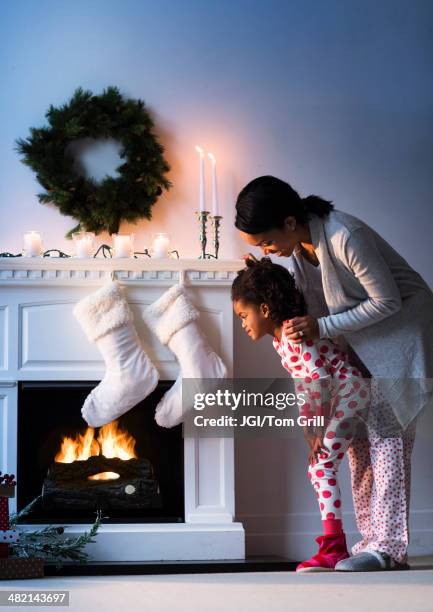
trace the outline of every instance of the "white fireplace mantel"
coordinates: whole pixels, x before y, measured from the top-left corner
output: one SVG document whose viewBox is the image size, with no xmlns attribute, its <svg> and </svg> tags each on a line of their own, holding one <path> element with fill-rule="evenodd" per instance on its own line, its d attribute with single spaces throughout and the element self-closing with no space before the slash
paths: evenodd
<svg viewBox="0 0 433 612">
<path fill-rule="evenodd" d="M 0 258 L 0 285 L 41 282 L 45 285 L 52 283 L 59 285 L 64 283 L 70 284 L 92 283 L 99 284 L 112 275 L 118 280 L 130 283 L 139 282 L 148 282 L 168 285 L 178 281 L 182 273 L 186 282 L 193 285 L 209 284 L 230 285 L 238 270 L 242 268 L 244 263 L 240 260 L 154 259 L 144 257 L 137 259 L 94 258 L 88 259 L 43 257 L 35 258 L 19 257 L 17 258 Z"/>
<path fill-rule="evenodd" d="M 19 258 L 3 258 L 0 264 L 0 471 L 17 474 L 17 386 L 19 381 L 38 380 L 100 380 L 104 374 L 104 365 L 96 346 L 89 343 L 72 314 L 73 304 L 114 276 L 124 287 L 139 335 L 147 352 L 159 371 L 161 379 L 172 380 L 178 375 L 178 365 L 172 353 L 157 340 L 147 328 L 141 315 L 143 309 L 182 277 L 190 297 L 200 312 L 200 324 L 212 345 L 224 360 L 230 375 L 233 364 L 233 316 L 229 290 L 236 273 L 244 264 L 239 260 L 154 260 L 147 258 L 131 259 Z M 185 524 L 107 524 L 101 526 L 96 543 L 89 545 L 88 552 L 95 561 L 110 563 L 168 560 L 241 559 L 245 554 L 245 536 L 242 524 L 234 521 L 234 438 L 184 438 Z M 78 535 L 91 527 L 79 524 L 66 529 L 66 535 Z M 35 529 L 34 525 L 24 525 L 19 529 Z"/>
</svg>

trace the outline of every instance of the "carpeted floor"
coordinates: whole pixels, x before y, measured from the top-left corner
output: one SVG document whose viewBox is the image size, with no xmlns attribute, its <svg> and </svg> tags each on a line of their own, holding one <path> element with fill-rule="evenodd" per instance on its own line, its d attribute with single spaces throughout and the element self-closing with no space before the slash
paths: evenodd
<svg viewBox="0 0 433 612">
<path fill-rule="evenodd" d="M 225 612 L 236 611 L 267 612 L 280 611 L 309 612 L 320 609 L 331 612 L 371 612 L 392 610 L 392 612 L 433 612 L 433 566 L 422 560 L 416 560 L 411 571 L 361 574 L 347 574 L 333 573 L 301 575 L 291 572 L 260 572 L 246 573 L 142 576 L 74 577 L 48 577 L 41 579 L 21 581 L 1 581 L 0 591 L 9 589 L 24 590 L 68 590 L 70 594 L 70 609 L 79 612 L 96 611 L 101 612 L 147 610 L 154 612 L 176 611 Z M 51 610 L 65 610 L 65 607 L 51 606 Z"/>
</svg>

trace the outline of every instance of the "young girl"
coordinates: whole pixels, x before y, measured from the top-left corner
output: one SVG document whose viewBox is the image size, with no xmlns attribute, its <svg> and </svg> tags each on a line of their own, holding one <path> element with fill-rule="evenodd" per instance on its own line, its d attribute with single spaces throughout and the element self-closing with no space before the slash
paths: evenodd
<svg viewBox="0 0 433 612">
<path fill-rule="evenodd" d="M 293 379 L 297 393 L 303 394 L 306 403 L 299 407 L 302 414 L 309 418 L 323 416 L 325 427 L 309 427 L 303 430 L 310 448 L 308 475 L 315 490 L 319 505 L 323 526 L 323 534 L 316 539 L 320 549 L 317 554 L 298 565 L 297 572 L 332 571 L 339 561 L 349 556 L 342 524 L 341 496 L 338 481 L 338 470 L 342 459 L 354 435 L 359 420 L 364 419 L 369 397 L 366 381 L 361 378 L 359 371 L 348 362 L 346 355 L 337 344 L 329 339 L 309 340 L 297 344 L 291 343 L 281 331 L 285 320 L 306 315 L 306 306 L 303 296 L 296 287 L 293 277 L 287 269 L 270 261 L 269 257 L 258 260 L 248 260 L 246 269 L 240 271 L 232 286 L 232 300 L 235 313 L 241 318 L 243 328 L 254 342 L 268 334 L 274 337 L 273 344 L 280 356 L 283 367 L 287 370 Z M 315 423 L 320 422 L 319 418 L 311 420 Z"/>
</svg>

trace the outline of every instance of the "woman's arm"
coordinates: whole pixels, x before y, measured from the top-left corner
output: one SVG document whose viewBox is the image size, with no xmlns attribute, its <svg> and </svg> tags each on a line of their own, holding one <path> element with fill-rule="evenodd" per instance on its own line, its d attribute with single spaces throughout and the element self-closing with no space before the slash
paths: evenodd
<svg viewBox="0 0 433 612">
<path fill-rule="evenodd" d="M 377 246 L 371 233 L 364 228 L 358 228 L 352 232 L 345 245 L 342 262 L 353 274 L 361 284 L 367 294 L 367 298 L 352 308 L 340 313 L 318 318 L 319 333 L 320 337 L 334 337 L 346 332 L 357 331 L 384 319 L 399 311 L 401 307 L 401 298 L 399 290 L 388 266 Z"/>
</svg>

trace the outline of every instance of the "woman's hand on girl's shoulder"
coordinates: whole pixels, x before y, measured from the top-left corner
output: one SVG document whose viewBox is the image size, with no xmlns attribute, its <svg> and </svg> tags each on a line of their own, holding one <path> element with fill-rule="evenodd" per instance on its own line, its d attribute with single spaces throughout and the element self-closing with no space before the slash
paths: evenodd
<svg viewBox="0 0 433 612">
<path fill-rule="evenodd" d="M 303 317 L 297 317 L 283 322 L 283 333 L 292 343 L 300 343 L 306 340 L 313 340 L 319 338 L 319 329 L 318 320 L 310 315 L 307 315 Z"/>
</svg>

